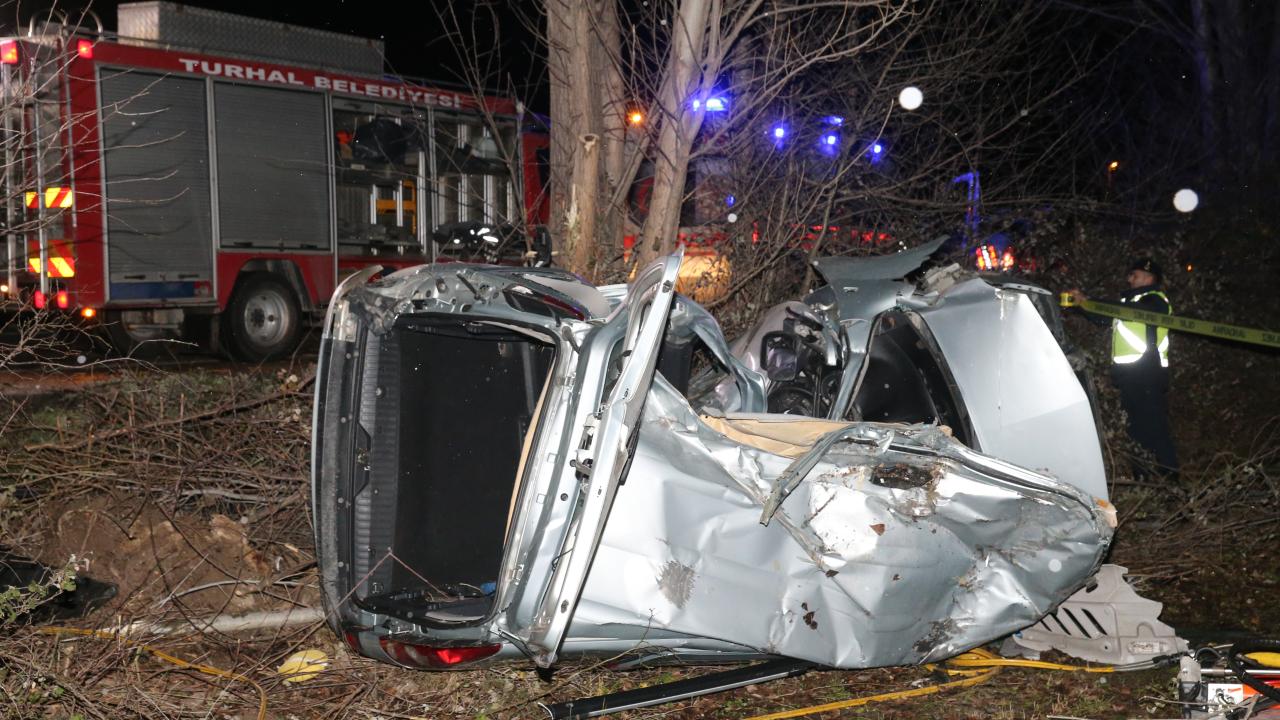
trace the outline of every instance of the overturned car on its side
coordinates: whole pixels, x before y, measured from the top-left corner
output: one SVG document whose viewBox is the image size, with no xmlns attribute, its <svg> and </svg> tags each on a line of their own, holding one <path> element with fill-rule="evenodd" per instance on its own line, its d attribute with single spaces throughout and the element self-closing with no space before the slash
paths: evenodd
<svg viewBox="0 0 1280 720">
<path fill-rule="evenodd" d="M 546 668 L 562 657 L 634 653 L 648 661 L 723 661 L 782 656 L 843 668 L 912 664 L 945 658 L 1033 624 L 1090 578 L 1108 547 L 1114 526 L 1091 402 L 1047 323 L 1043 291 L 1023 285 L 997 285 L 952 267 L 920 272 L 937 243 L 913 251 L 862 260 L 831 258 L 818 264 L 827 286 L 763 314 L 759 326 L 730 346 L 708 312 L 674 292 L 680 257 L 672 256 L 642 270 L 630 285 L 595 288 L 560 270 L 450 264 L 409 268 L 368 284 L 368 273 L 351 277 L 334 294 L 321 348 L 314 421 L 313 500 L 322 588 L 331 627 L 362 655 L 410 667 L 439 668 L 525 657 Z"/>
</svg>

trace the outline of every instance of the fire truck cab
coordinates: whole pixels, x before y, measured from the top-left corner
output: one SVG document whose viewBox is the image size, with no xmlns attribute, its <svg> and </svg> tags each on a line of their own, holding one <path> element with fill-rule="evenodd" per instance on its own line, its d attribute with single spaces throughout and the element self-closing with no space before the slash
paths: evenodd
<svg viewBox="0 0 1280 720">
<path fill-rule="evenodd" d="M 116 35 L 56 25 L 0 41 L 0 142 L 3 296 L 9 304 L 73 312 L 102 325 L 118 348 L 127 352 L 152 339 L 187 337 L 253 361 L 288 355 L 342 278 L 372 264 L 394 269 L 433 261 L 520 258 L 527 248 L 525 229 L 545 217 L 535 158 L 548 143 L 545 133 L 525 131 L 523 109 L 511 101 L 384 75 L 381 42 L 165 2 L 120 4 Z"/>
</svg>

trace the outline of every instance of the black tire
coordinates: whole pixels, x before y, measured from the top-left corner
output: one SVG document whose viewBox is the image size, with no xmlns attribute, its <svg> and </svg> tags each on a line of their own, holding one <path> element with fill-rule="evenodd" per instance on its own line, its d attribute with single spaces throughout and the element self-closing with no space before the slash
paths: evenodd
<svg viewBox="0 0 1280 720">
<path fill-rule="evenodd" d="M 249 274 L 241 278 L 225 313 L 224 322 L 232 352 L 242 360 L 257 362 L 288 356 L 295 348 L 301 335 L 302 315 L 298 300 L 289 285 L 273 274 L 261 272 Z"/>
</svg>

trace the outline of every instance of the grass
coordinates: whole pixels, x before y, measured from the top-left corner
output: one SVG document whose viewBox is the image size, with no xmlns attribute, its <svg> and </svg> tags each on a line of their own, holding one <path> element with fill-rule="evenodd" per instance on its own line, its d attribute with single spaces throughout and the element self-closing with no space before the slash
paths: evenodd
<svg viewBox="0 0 1280 720">
<path fill-rule="evenodd" d="M 1 542 L 47 538 L 61 508 L 102 496 L 149 503 L 180 523 L 199 526 L 215 514 L 244 519 L 247 542 L 269 559 L 285 544 L 310 554 L 310 527 L 305 498 L 310 390 L 297 384 L 308 368 L 269 368 L 247 372 L 206 369 L 177 373 L 130 372 L 72 393 L 27 400 L 8 408 L 15 420 L 0 441 L 0 485 L 23 484 L 27 495 L 8 494 L 0 518 Z M 352 655 L 326 627 L 246 638 L 200 636 L 157 640 L 164 651 L 253 677 L 267 688 L 273 718 L 522 718 L 543 716 L 537 705 L 667 682 L 720 670 L 712 667 L 666 668 L 614 672 L 574 663 L 559 669 L 551 682 L 543 682 L 526 665 L 444 673 L 420 673 L 378 664 Z M 1166 603 L 1164 619 L 1178 627 L 1225 626 L 1263 633 L 1280 626 L 1279 558 L 1250 548 L 1276 532 L 1276 525 L 1232 525 L 1266 515 L 1265 479 L 1275 475 L 1274 462 L 1222 462 L 1187 476 L 1187 496 L 1141 489 L 1118 491 L 1114 503 L 1136 523 L 1120 530 L 1111 561 L 1128 566 L 1142 583 L 1140 593 Z M 252 716 L 253 694 L 236 684 L 180 671 L 106 641 L 84 640 L 64 644 L 11 627 L 1 639 L 0 718 Z M 1021 719 L 1057 715 L 1084 718 L 1175 717 L 1177 709 L 1150 698 L 1174 698 L 1173 669 L 1103 676 L 1008 669 L 982 686 L 927 697 L 826 713 L 818 718 L 948 718 Z M 872 695 L 937 681 L 920 668 L 820 672 L 617 716 L 624 719 L 737 718 Z M 292 652 L 314 646 L 333 658 L 329 669 L 310 682 L 282 684 L 273 669 Z M 278 591 L 304 604 L 315 603 L 315 573 L 309 569 Z M 87 432 L 124 431 L 112 440 L 70 450 L 24 450 L 40 443 L 74 443 Z M 134 602 L 149 608 L 175 587 L 142 586 Z M 270 402 L 197 420 L 171 422 L 262 398 Z M 207 492 L 227 488 L 251 500 L 229 500 Z M 265 609 L 277 601 L 253 596 Z M 111 622 L 102 614 L 89 623 Z"/>
</svg>

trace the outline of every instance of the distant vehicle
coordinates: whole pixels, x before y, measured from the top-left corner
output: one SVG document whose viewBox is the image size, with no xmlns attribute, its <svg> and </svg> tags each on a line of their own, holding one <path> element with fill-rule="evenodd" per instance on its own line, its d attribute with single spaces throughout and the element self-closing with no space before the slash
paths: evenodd
<svg viewBox="0 0 1280 720">
<path fill-rule="evenodd" d="M 76 313 L 103 324 L 123 351 L 148 340 L 183 336 L 215 344 L 220 340 L 242 358 L 259 360 L 289 353 L 309 319 L 319 317 L 340 279 L 373 263 L 393 269 L 435 260 L 521 258 L 528 238 L 504 230 L 501 249 L 460 240 L 494 236 L 494 228 L 523 228 L 544 221 L 546 210 L 535 157 L 548 146 L 546 132 L 527 132 L 515 102 L 384 75 L 381 42 L 170 3 L 141 2 L 119 5 L 118 37 L 52 24 L 0 42 L 0 163 L 8 192 L 0 212 L 6 231 L 0 248 L 5 299 Z"/>
<path fill-rule="evenodd" d="M 321 590 L 330 626 L 356 653 L 409 668 L 440 669 L 522 658 L 548 668 L 562 657 L 623 655 L 636 662 L 725 662 L 780 655 L 829 666 L 853 668 L 934 662 L 1032 625 L 1090 579 L 1109 546 L 1115 524 L 1091 404 L 1027 287 L 992 284 L 956 266 L 917 273 L 942 243 L 875 258 L 827 258 L 817 265 L 827 284 L 803 299 L 764 313 L 758 326 L 731 347 L 706 309 L 674 292 L 682 258 L 666 257 L 639 271 L 632 285 L 595 288 L 563 270 L 466 265 L 412 267 L 371 283 L 357 275 L 341 285 L 330 305 L 320 352 L 313 431 L 312 497 Z"/>
</svg>

